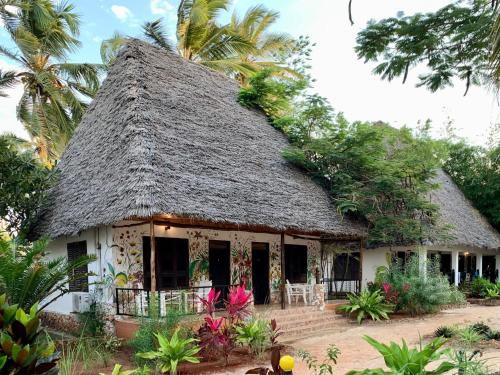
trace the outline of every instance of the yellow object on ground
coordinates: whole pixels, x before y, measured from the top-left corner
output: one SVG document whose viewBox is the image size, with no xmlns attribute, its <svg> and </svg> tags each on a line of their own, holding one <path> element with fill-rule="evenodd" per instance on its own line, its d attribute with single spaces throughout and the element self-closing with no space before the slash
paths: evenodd
<svg viewBox="0 0 500 375">
<path fill-rule="evenodd" d="M 280 367 L 283 371 L 288 372 L 292 371 L 294 367 L 294 358 L 288 355 L 286 355 L 280 358 L 279 365 Z"/>
</svg>

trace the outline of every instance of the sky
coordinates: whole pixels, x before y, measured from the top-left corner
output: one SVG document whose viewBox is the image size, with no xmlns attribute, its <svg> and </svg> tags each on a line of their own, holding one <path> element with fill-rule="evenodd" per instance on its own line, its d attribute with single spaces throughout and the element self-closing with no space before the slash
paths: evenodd
<svg viewBox="0 0 500 375">
<path fill-rule="evenodd" d="M 485 144 L 490 126 L 500 122 L 500 107 L 494 94 L 476 86 L 472 87 L 465 98 L 463 94 L 465 88 L 463 82 L 457 82 L 454 87 L 432 93 L 423 88 L 416 88 L 418 71 L 411 71 L 407 82 L 403 85 L 400 80 L 387 82 L 372 74 L 373 64 L 358 60 L 354 50 L 356 35 L 370 19 L 379 19 L 396 16 L 399 11 L 407 15 L 435 10 L 450 2 L 442 0 L 353 0 L 353 16 L 355 24 L 351 27 L 347 12 L 348 0 L 233 0 L 230 11 L 245 12 L 249 7 L 260 4 L 280 12 L 280 18 L 273 29 L 293 36 L 308 35 L 315 45 L 312 55 L 312 75 L 315 81 L 311 91 L 327 98 L 337 112 L 343 112 L 349 120 L 374 121 L 385 121 L 397 127 L 403 126 L 416 127 L 419 123 L 428 119 L 432 120 L 434 136 L 443 136 L 445 124 L 452 121 L 458 135 L 475 144 Z M 169 33 L 174 38 L 178 0 L 71 0 L 82 19 L 80 34 L 82 47 L 68 58 L 75 62 L 100 62 L 99 48 L 102 40 L 108 38 L 116 31 L 132 36 L 141 36 L 141 26 L 144 22 L 163 17 Z M 19 86 L 8 91 L 9 97 L 0 99 L 0 132 L 11 132 L 23 137 L 28 137 L 15 115 L 16 104 L 23 90 Z M 0 46 L 12 46 L 8 36 L 4 30 L 0 30 Z M 0 69 L 16 69 L 13 64 L 0 56 Z M 229 12 L 221 20 L 227 19 Z"/>
</svg>

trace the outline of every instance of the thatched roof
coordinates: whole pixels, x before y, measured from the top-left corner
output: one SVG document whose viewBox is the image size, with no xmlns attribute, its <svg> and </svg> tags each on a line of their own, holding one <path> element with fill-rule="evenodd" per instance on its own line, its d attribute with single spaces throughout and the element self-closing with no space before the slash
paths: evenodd
<svg viewBox="0 0 500 375">
<path fill-rule="evenodd" d="M 325 191 L 308 177 L 283 159 L 281 153 L 289 145 L 285 136 L 268 124 L 263 114 L 244 108 L 237 103 L 238 85 L 223 75 L 137 40 L 131 40 L 120 54 L 70 142 L 58 166 L 60 174 L 58 182 L 49 194 L 49 203 L 35 232 L 53 237 L 72 235 L 87 229 L 133 217 L 147 218 L 161 213 L 219 223 L 255 225 L 271 229 L 356 237 L 364 234 L 359 226 L 342 219 L 336 212 Z"/>
<path fill-rule="evenodd" d="M 471 246 L 482 248 L 496 249 L 500 249 L 500 234 L 496 231 L 463 194 L 456 184 L 452 181 L 451 177 L 441 170 L 438 170 L 435 180 L 441 186 L 431 193 L 431 201 L 439 206 L 440 220 L 442 224 L 447 224 L 451 226 L 450 234 L 453 238 L 445 242 L 450 245 Z"/>
</svg>

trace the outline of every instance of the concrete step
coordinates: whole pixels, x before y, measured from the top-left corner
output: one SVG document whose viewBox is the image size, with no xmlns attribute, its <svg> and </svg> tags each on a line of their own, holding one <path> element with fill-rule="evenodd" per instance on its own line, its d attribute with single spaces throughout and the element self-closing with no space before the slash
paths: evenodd
<svg viewBox="0 0 500 375">
<path fill-rule="evenodd" d="M 285 330 L 282 336 L 282 341 L 292 341 L 295 339 L 315 335 L 329 333 L 333 331 L 342 331 L 344 328 L 344 326 L 339 324 L 335 324 L 335 322 L 317 322 L 317 323 L 291 329 Z"/>
</svg>

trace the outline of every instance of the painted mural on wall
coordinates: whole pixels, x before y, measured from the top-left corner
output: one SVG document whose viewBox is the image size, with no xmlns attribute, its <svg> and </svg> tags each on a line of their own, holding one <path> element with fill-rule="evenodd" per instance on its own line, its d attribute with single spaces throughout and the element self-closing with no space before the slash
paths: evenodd
<svg viewBox="0 0 500 375">
<path fill-rule="evenodd" d="M 142 245 L 142 237 L 147 234 L 147 232 L 138 227 L 131 227 L 129 228 L 115 228 L 113 231 L 113 243 L 112 247 L 114 251 L 113 264 L 116 273 L 123 272 L 126 276 L 127 281 L 126 284 L 127 287 L 138 287 L 143 285 L 143 268 Z"/>
<path fill-rule="evenodd" d="M 252 241 L 254 240 L 253 236 L 245 236 L 240 233 L 234 233 L 232 238 L 231 245 L 231 283 L 236 284 L 245 283 L 248 289 L 252 289 L 252 271 L 251 248 Z"/>
<path fill-rule="evenodd" d="M 189 272 L 190 284 L 194 286 L 205 280 L 209 280 L 209 260 L 208 256 L 209 248 L 208 246 L 209 236 L 200 230 L 188 230 L 187 233 L 189 241 Z M 217 232 L 212 235 L 217 237 Z"/>
<path fill-rule="evenodd" d="M 269 275 L 271 291 L 271 302 L 275 303 L 279 302 L 280 295 L 279 294 L 281 282 L 281 259 L 280 242 L 270 242 L 270 260 Z"/>
<path fill-rule="evenodd" d="M 313 283 L 315 281 L 316 273 L 316 269 L 320 269 L 321 254 L 320 247 L 320 243 L 317 241 L 307 241 L 307 259 L 308 275 L 307 279 L 309 284 Z"/>
</svg>

